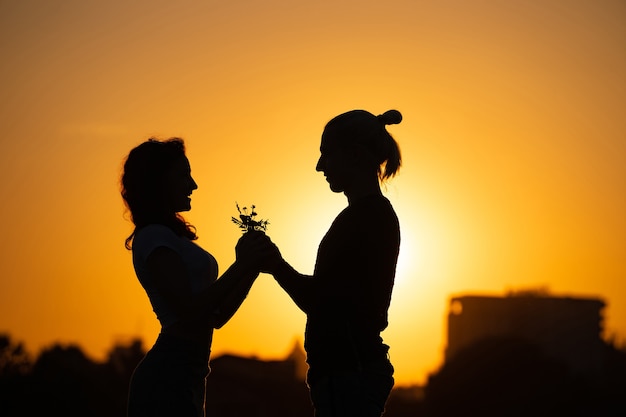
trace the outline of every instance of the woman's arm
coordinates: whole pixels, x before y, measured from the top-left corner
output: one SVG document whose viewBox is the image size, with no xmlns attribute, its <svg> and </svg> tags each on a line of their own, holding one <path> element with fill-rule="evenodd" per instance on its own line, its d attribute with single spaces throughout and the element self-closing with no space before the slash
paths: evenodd
<svg viewBox="0 0 626 417">
<path fill-rule="evenodd" d="M 160 294 L 165 298 L 167 303 L 181 321 L 190 324 L 204 322 L 213 327 L 220 328 L 232 317 L 246 297 L 259 272 L 260 256 L 264 256 L 263 251 L 253 252 L 254 247 L 258 245 L 258 240 L 247 239 L 245 243 L 238 243 L 237 254 L 237 260 L 223 273 L 221 277 L 205 290 L 197 294 L 193 294 L 185 266 L 179 254 L 174 250 L 164 246 L 155 248 L 147 259 L 147 266 Z"/>
<path fill-rule="evenodd" d="M 207 291 L 206 297 L 203 301 L 210 313 L 211 319 L 211 326 L 218 329 L 228 322 L 239 308 L 247 296 L 254 282 L 259 274 L 258 269 L 253 269 L 240 262 L 235 261 Z"/>
<path fill-rule="evenodd" d="M 261 268 L 261 264 L 269 255 L 272 248 L 266 244 L 269 238 L 260 232 L 246 232 L 239 240 L 236 246 L 236 260 L 210 288 L 213 299 L 207 299 L 208 305 L 215 305 L 213 327 L 220 328 L 232 318 L 247 296 L 251 287 L 258 276 Z"/>
</svg>

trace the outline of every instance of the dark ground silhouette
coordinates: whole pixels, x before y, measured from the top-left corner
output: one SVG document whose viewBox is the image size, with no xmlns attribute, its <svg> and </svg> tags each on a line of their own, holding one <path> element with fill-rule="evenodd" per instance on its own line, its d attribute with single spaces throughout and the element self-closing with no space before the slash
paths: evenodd
<svg viewBox="0 0 626 417">
<path fill-rule="evenodd" d="M 573 375 L 562 362 L 543 354 L 540 350 L 524 341 L 498 338 L 475 344 L 461 352 L 431 375 L 425 387 L 396 387 L 389 399 L 385 417 L 494 416 L 588 416 L 599 417 L 626 416 L 626 351 L 615 347 L 613 343 L 606 343 L 607 357 L 602 373 L 595 375 Z M 7 334 L 0 336 L 0 415 L 25 417 L 50 415 L 104 417 L 124 417 L 128 384 L 132 371 L 145 352 L 140 340 L 114 346 L 103 363 L 96 362 L 85 356 L 80 347 L 56 345 L 43 351 L 36 357 L 30 355 L 23 344 L 12 340 Z M 212 372 L 207 382 L 207 416 L 232 417 L 237 416 L 308 417 L 313 415 L 306 385 L 296 375 L 296 364 L 288 359 L 283 361 L 265 361 L 228 355 L 214 357 L 211 363 Z"/>
<path fill-rule="evenodd" d="M 145 353 L 145 348 L 140 340 L 114 346 L 103 363 L 92 361 L 75 345 L 56 345 L 44 350 L 36 358 L 29 354 L 22 343 L 13 341 L 8 334 L 0 335 L 0 415 L 4 417 L 31 417 L 49 415 L 104 417 L 125 416 L 128 384 L 134 368 Z M 313 411 L 307 387 L 302 379 L 298 377 L 298 365 L 290 357 L 283 361 L 266 361 L 229 355 L 223 355 L 211 359 L 211 374 L 207 381 L 207 416 L 229 417 L 233 416 L 312 417 Z M 414 412 L 419 408 L 418 398 L 412 398 L 412 389 L 397 388 L 390 397 L 387 417 L 420 416 Z"/>
</svg>

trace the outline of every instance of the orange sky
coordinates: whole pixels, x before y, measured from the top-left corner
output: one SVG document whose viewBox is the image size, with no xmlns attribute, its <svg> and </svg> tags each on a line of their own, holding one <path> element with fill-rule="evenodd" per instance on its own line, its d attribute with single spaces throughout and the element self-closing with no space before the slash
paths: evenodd
<svg viewBox="0 0 626 417">
<path fill-rule="evenodd" d="M 626 132 L 626 5 L 623 1 L 421 0 L 355 1 L 133 1 L 0 1 L 0 135 L 1 216 L 4 220 L 0 272 L 0 327 L 34 353 L 55 342 L 77 343 L 94 358 L 102 358 L 115 341 L 139 335 L 150 345 L 158 332 L 157 322 L 133 273 L 130 256 L 122 244 L 131 228 L 124 215 L 117 184 L 123 156 L 148 136 L 183 136 L 198 186 L 188 218 L 199 230 L 200 244 L 216 256 L 223 270 L 232 261 L 239 232 L 230 220 L 236 204 L 256 204 L 261 217 L 270 219 L 268 233 L 297 270 L 312 272 L 317 244 L 337 213 L 346 205 L 344 196 L 331 193 L 321 175 L 315 172 L 321 130 L 331 116 L 358 107 L 377 113 L 396 107 L 405 115 L 402 124 L 389 128 L 402 147 L 405 166 L 385 191 L 400 216 L 403 238 L 397 282 L 385 339 L 390 346 L 398 384 L 421 383 L 440 364 L 445 343 L 445 316 L 449 296 L 468 293 L 503 294 L 509 290 L 546 287 L 555 295 L 598 296 L 607 300 L 606 331 L 626 341 Z M 212 352 L 282 358 L 302 334 L 305 318 L 268 275 L 262 275 L 235 318 L 216 333 Z"/>
</svg>

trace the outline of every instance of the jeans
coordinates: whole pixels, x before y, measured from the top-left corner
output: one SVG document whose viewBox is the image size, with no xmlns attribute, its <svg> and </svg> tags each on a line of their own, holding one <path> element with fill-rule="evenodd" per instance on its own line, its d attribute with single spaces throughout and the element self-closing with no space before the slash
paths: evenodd
<svg viewBox="0 0 626 417">
<path fill-rule="evenodd" d="M 338 372 L 318 378 L 309 385 L 311 400 L 315 410 L 315 417 L 380 417 L 384 413 L 385 405 L 394 384 L 393 368 L 390 362 L 383 362 L 365 365 L 362 370 Z"/>
</svg>

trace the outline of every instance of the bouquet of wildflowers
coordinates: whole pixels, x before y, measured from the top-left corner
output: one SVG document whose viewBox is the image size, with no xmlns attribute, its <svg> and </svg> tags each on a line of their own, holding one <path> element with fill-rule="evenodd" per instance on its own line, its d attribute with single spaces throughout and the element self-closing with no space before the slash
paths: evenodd
<svg viewBox="0 0 626 417">
<path fill-rule="evenodd" d="M 239 213 L 239 218 L 231 217 L 232 222 L 238 225 L 239 228 L 245 233 L 249 231 L 260 231 L 265 232 L 268 224 L 269 224 L 269 220 L 254 220 L 257 215 L 255 209 L 255 205 L 251 205 L 251 210 L 248 210 L 248 207 L 243 207 L 243 210 L 236 202 L 236 206 Z"/>
</svg>

